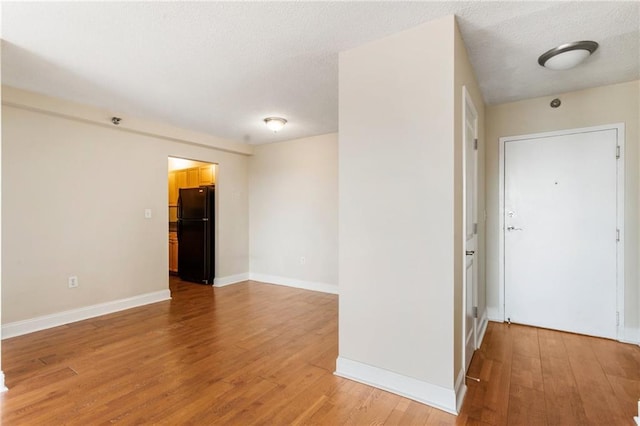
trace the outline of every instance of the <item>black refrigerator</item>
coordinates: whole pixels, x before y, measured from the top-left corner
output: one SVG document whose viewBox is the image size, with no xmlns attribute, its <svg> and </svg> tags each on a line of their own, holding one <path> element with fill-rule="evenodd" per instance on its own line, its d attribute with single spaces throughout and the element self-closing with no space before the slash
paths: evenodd
<svg viewBox="0 0 640 426">
<path fill-rule="evenodd" d="M 215 218 L 214 214 L 215 200 L 215 188 L 210 185 L 197 188 L 179 188 L 177 229 L 178 241 L 178 275 L 183 280 L 203 284 L 213 284 L 215 273 Z"/>
</svg>

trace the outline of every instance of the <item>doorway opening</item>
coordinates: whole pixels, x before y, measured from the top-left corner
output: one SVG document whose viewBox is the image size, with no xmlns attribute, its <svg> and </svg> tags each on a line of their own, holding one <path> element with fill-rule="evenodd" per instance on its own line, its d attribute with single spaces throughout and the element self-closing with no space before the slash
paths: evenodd
<svg viewBox="0 0 640 426">
<path fill-rule="evenodd" d="M 215 190 L 218 170 L 218 164 L 174 157 L 168 157 L 168 260 L 170 280 L 172 276 L 179 276 L 186 281 L 197 282 L 201 284 L 213 284 L 215 274 L 217 239 L 216 235 L 217 223 L 218 198 Z M 181 206 L 181 193 L 185 201 Z"/>
</svg>

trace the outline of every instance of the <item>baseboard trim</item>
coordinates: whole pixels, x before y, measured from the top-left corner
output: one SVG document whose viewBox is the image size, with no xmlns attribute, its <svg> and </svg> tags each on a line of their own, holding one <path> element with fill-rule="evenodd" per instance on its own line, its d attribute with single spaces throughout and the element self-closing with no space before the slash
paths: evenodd
<svg viewBox="0 0 640 426">
<path fill-rule="evenodd" d="M 478 336 L 477 344 L 478 348 L 480 348 L 484 338 L 488 325 L 489 319 L 487 315 L 487 311 L 485 310 L 481 317 Z"/>
<path fill-rule="evenodd" d="M 335 375 L 381 389 L 413 400 L 453 414 L 458 414 L 456 391 L 393 372 L 338 356 L 336 363 Z"/>
<path fill-rule="evenodd" d="M 465 373 L 464 369 L 461 369 L 458 374 L 455 384 L 456 406 L 456 414 L 460 412 L 464 399 L 466 394 L 467 388 L 465 381 Z"/>
<path fill-rule="evenodd" d="M 635 328 L 625 327 L 624 330 L 624 334 L 622 338 L 623 339 L 620 339 L 621 342 L 633 344 L 640 345 L 640 330 Z"/>
<path fill-rule="evenodd" d="M 334 294 L 338 294 L 338 286 L 330 284 L 324 283 L 307 281 L 288 278 L 269 275 L 253 273 L 249 273 L 249 279 L 251 280 L 270 284 L 274 284 L 320 292 Z"/>
<path fill-rule="evenodd" d="M 235 284 L 249 280 L 249 272 L 224 277 L 216 278 L 215 277 L 213 287 L 223 287 L 229 285 Z"/>
<path fill-rule="evenodd" d="M 10 323 L 2 324 L 2 339 L 14 337 L 71 323 L 132 308 L 171 299 L 170 290 L 157 291 L 127 298 L 84 307 Z"/>
<path fill-rule="evenodd" d="M 9 389 L 5 386 L 5 378 L 4 374 L 0 369 L 0 393 L 5 392 Z"/>
</svg>

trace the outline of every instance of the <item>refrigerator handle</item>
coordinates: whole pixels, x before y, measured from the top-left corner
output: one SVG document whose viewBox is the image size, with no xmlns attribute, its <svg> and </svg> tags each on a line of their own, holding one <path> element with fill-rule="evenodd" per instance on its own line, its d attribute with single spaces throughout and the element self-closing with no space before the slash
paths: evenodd
<svg viewBox="0 0 640 426">
<path fill-rule="evenodd" d="M 179 220 L 177 222 L 177 238 L 179 242 L 181 240 L 181 236 L 182 222 L 183 221 Z"/>
<path fill-rule="evenodd" d="M 180 219 L 182 218 L 182 204 L 180 194 L 180 192 L 178 197 L 177 204 L 177 218 Z"/>
</svg>

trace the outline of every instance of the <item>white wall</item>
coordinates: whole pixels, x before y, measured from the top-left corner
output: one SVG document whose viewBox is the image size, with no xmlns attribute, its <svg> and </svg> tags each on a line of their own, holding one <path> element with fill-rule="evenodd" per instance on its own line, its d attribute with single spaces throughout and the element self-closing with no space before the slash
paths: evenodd
<svg viewBox="0 0 640 426">
<path fill-rule="evenodd" d="M 639 129 L 640 113 L 640 81 L 623 83 L 493 106 L 487 108 L 487 145 L 486 170 L 487 192 L 487 301 L 491 316 L 498 320 L 503 320 L 500 316 L 498 276 L 498 208 L 499 138 L 503 137 L 624 122 L 626 129 L 625 156 L 625 227 L 624 240 L 625 262 L 625 339 L 640 343 L 640 260 L 638 246 L 640 239 L 640 230 L 638 226 L 640 190 L 639 176 L 640 162 L 640 133 Z M 558 96 L 563 104 L 557 109 L 550 108 L 549 101 Z"/>
<path fill-rule="evenodd" d="M 341 53 L 339 61 L 339 207 L 339 284 L 340 288 L 338 373 L 375 384 L 371 374 L 357 372 L 373 371 L 392 382 L 394 377 L 405 384 L 414 383 L 422 392 L 425 401 L 455 411 L 455 402 L 435 402 L 436 394 L 441 391 L 450 397 L 454 391 L 454 121 L 454 16 L 449 16 Z"/>
<path fill-rule="evenodd" d="M 167 156 L 189 158 L 219 164 L 217 188 L 218 196 L 216 277 L 248 275 L 248 156 L 202 146 L 214 140 L 206 135 L 199 139 L 191 132 L 159 125 L 137 123 L 138 128 L 127 128 L 127 118 L 118 128 L 109 122 L 110 114 L 93 108 L 10 88 L 3 88 L 2 131 L 2 294 L 2 324 L 168 289 Z M 66 287 L 69 275 L 78 275 L 79 287 L 73 290 Z M 234 143 L 221 140 L 221 146 L 227 150 L 234 149 Z M 153 218 L 144 219 L 144 208 L 152 208 Z"/>
<path fill-rule="evenodd" d="M 261 281 L 292 285 L 325 291 L 337 292 L 338 276 L 338 172 L 337 133 L 283 142 L 254 146 L 254 155 L 249 159 L 250 251 L 250 264 L 251 278 Z M 301 264 L 301 257 L 305 257 L 305 263 Z"/>
</svg>

